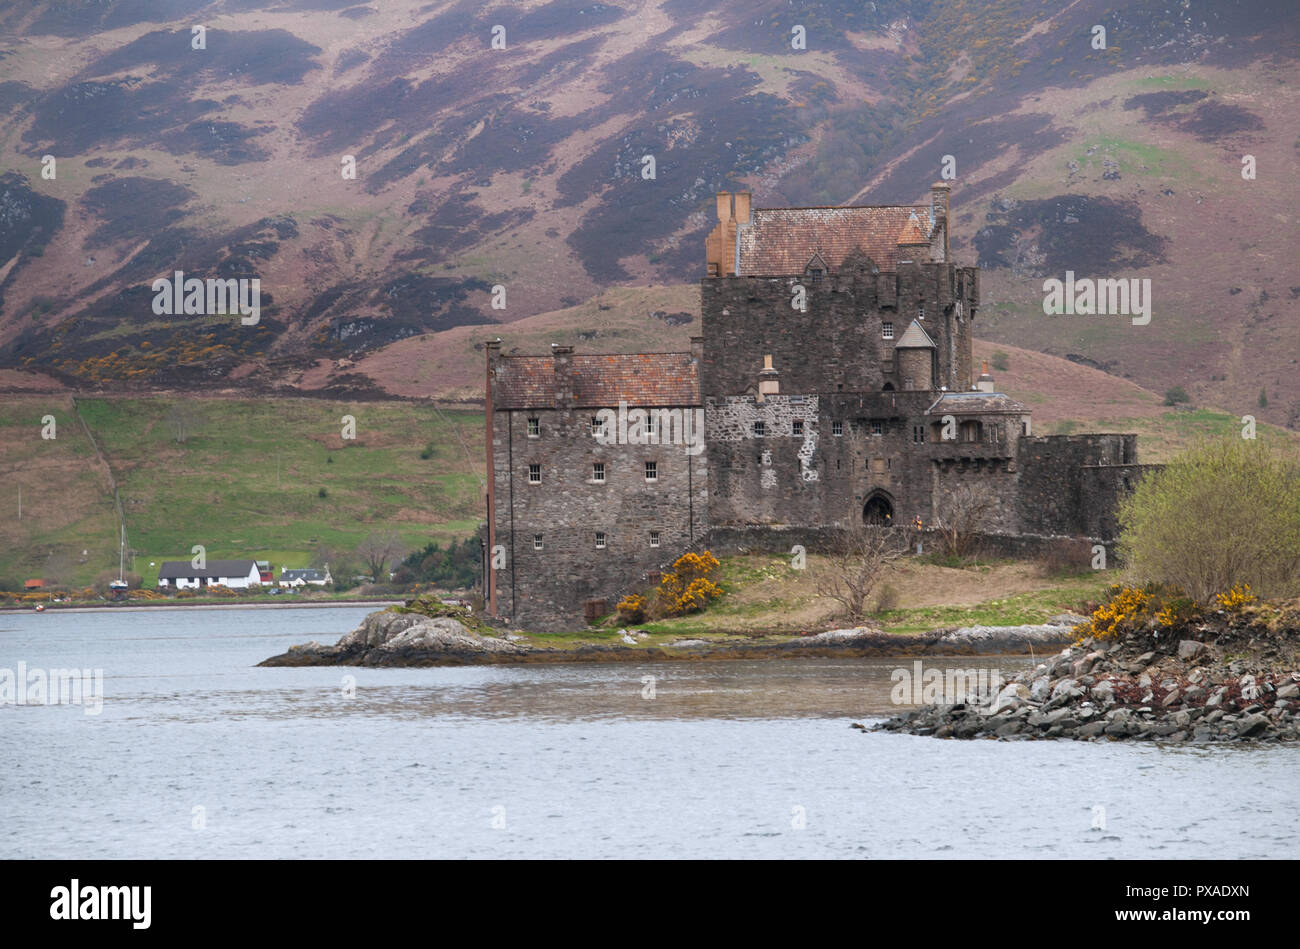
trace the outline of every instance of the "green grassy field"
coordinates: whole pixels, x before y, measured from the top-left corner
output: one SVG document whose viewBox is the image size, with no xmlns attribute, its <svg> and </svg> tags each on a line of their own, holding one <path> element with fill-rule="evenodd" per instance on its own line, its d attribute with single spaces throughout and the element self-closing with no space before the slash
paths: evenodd
<svg viewBox="0 0 1300 949">
<path fill-rule="evenodd" d="M 1138 435 L 1138 460 L 1145 464 L 1166 463 L 1201 439 L 1241 435 L 1243 428 L 1241 417 L 1209 409 L 1195 408 L 1171 409 L 1159 416 L 1151 418 L 1122 418 L 1093 420 L 1083 423 L 1072 420 L 1036 425 L 1033 432 L 1037 435 L 1067 434 L 1094 431 L 1132 432 Z M 1260 422 L 1256 426 L 1256 438 L 1262 441 L 1273 440 L 1293 451 L 1300 450 L 1300 433 Z"/>
<path fill-rule="evenodd" d="M 483 515 L 481 413 L 408 403 L 343 403 L 313 400 L 187 399 L 202 418 L 182 444 L 167 419 L 175 400 L 165 398 L 113 399 L 80 399 L 81 410 L 119 485 L 136 571 L 152 586 L 161 559 L 190 559 L 193 545 L 204 545 L 208 558 L 270 559 L 275 566 L 307 566 L 318 549 L 352 550 L 371 531 L 395 531 L 409 547 L 471 535 Z M 40 440 L 41 399 L 8 401 L 0 410 L 0 431 L 6 438 L 0 469 L 25 483 L 25 523 L 6 517 L 0 529 L 0 578 L 11 580 L 51 573 L 67 584 L 84 584 L 117 565 L 116 520 L 107 480 L 66 399 L 57 411 L 58 437 L 54 442 Z M 342 438 L 344 415 L 355 418 L 355 439 Z"/>
</svg>

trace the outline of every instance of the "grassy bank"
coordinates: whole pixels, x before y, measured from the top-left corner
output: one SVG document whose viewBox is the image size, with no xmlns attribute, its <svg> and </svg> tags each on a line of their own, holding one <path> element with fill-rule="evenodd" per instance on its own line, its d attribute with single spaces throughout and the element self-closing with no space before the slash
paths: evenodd
<svg viewBox="0 0 1300 949">
<path fill-rule="evenodd" d="M 400 402 L 348 403 L 301 399 L 183 399 L 196 417 L 182 443 L 169 419 L 176 399 L 79 399 L 81 412 L 108 464 L 100 464 L 66 397 L 8 399 L 0 408 L 5 517 L 0 517 L 0 577 L 10 581 L 46 575 L 80 589 L 118 565 L 117 519 L 109 486 L 109 470 L 119 487 L 135 569 L 152 586 L 162 559 L 190 559 L 193 545 L 204 545 L 208 558 L 268 559 L 276 566 L 307 566 L 320 547 L 351 550 L 372 531 L 395 531 L 410 547 L 471 535 L 481 517 L 481 413 Z M 57 438 L 43 440 L 41 418 L 55 415 Z M 355 418 L 355 438 L 343 438 L 343 416 Z M 18 486 L 23 490 L 23 519 L 16 519 Z"/>
<path fill-rule="evenodd" d="M 1101 599 L 1103 588 L 1117 580 L 1117 571 L 1099 571 L 1070 576 L 1046 576 L 1038 564 L 1003 560 L 955 568 L 911 559 L 892 567 L 880 586 L 894 602 L 890 608 L 876 611 L 866 622 L 890 634 L 913 635 L 945 627 L 985 625 L 1008 626 L 1041 623 L 1062 612 L 1078 610 L 1084 603 Z M 805 570 L 792 570 L 788 558 L 760 555 L 721 557 L 720 582 L 725 594 L 703 612 L 629 626 L 649 634 L 640 644 L 650 649 L 684 638 L 719 639 L 785 638 L 851 625 L 836 603 L 817 595 L 817 577 L 826 567 L 824 559 L 810 554 Z M 526 638 L 531 645 L 559 648 L 622 642 L 616 628 L 553 634 L 530 634 Z"/>
</svg>

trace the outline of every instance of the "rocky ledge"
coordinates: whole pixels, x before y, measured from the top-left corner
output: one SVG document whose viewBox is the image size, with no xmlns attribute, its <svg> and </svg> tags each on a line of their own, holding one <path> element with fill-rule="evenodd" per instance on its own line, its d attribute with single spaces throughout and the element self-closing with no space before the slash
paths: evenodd
<svg viewBox="0 0 1300 949">
<path fill-rule="evenodd" d="M 1012 679 L 989 700 L 924 706 L 869 728 L 945 738 L 1161 740 L 1171 742 L 1296 741 L 1300 736 L 1300 626 L 1280 610 L 1258 610 L 1247 616 L 1223 613 L 1189 631 L 1147 629 L 1117 642 L 1084 641 Z"/>
<path fill-rule="evenodd" d="M 372 613 L 355 629 L 332 646 L 312 641 L 261 662 L 261 666 L 318 666 L 323 665 L 416 666 L 548 663 L 553 662 L 656 661 L 804 658 L 853 658 L 939 655 L 1020 654 L 1060 646 L 1072 639 L 1072 624 L 1084 619 L 1066 614 L 1041 625 L 1009 627 L 975 627 L 939 630 L 926 635 L 900 636 L 869 627 L 833 630 L 809 635 L 768 637 L 744 634 L 704 639 L 686 637 L 652 646 L 646 633 L 635 630 L 620 630 L 619 642 L 538 646 L 522 642 L 522 637 L 488 626 L 462 608 L 442 604 L 433 598 L 423 597 L 399 607 Z"/>
<path fill-rule="evenodd" d="M 290 647 L 288 652 L 262 661 L 261 666 L 356 665 L 383 666 L 462 664 L 480 661 L 485 657 L 524 654 L 528 649 L 508 639 L 484 634 L 482 629 L 472 628 L 473 621 L 465 611 L 452 607 L 441 610 L 416 602 L 403 609 L 379 611 L 368 615 L 357 629 L 345 635 L 333 646 L 312 642 Z M 444 615 L 428 615 L 430 611 Z"/>
</svg>

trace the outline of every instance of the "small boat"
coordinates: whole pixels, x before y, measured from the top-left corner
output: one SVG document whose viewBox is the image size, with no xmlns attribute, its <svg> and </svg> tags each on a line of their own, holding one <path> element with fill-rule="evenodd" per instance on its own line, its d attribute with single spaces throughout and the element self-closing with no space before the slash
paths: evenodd
<svg viewBox="0 0 1300 949">
<path fill-rule="evenodd" d="M 47 607 L 43 604 L 37 604 L 35 607 L 35 612 L 44 612 Z"/>
</svg>

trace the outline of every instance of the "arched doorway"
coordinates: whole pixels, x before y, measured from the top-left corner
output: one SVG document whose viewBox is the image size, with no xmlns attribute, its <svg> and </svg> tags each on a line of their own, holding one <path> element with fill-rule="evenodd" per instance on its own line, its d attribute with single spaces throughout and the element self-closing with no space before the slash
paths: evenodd
<svg viewBox="0 0 1300 949">
<path fill-rule="evenodd" d="M 877 492 L 867 499 L 863 509 L 863 519 L 865 523 L 882 526 L 890 526 L 893 522 L 894 510 L 893 505 L 889 498 L 882 493 Z"/>
</svg>

